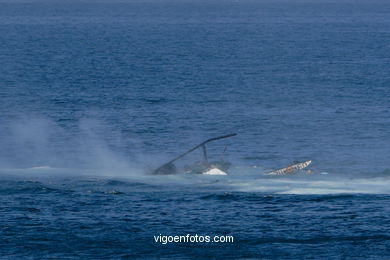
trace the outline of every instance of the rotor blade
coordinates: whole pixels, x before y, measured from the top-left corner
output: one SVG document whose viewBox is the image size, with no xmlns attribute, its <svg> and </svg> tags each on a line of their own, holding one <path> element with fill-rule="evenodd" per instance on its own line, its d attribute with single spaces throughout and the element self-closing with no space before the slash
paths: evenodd
<svg viewBox="0 0 390 260">
<path fill-rule="evenodd" d="M 234 133 L 233 133 L 231 134 L 225 135 L 217 137 L 211 138 L 199 144 L 185 152 L 181 154 L 175 158 L 164 164 L 153 171 L 153 173 L 157 173 L 160 169 L 164 168 L 164 166 L 171 164 L 176 161 L 180 159 L 186 155 L 197 149 L 202 146 L 203 146 L 208 143 L 214 141 L 221 139 L 232 137 L 238 134 Z"/>
</svg>

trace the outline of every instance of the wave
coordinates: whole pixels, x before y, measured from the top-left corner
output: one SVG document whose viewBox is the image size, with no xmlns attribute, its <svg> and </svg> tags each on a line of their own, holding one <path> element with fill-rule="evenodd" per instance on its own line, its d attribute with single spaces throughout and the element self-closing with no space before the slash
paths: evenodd
<svg viewBox="0 0 390 260">
<path fill-rule="evenodd" d="M 108 193 L 113 190 L 118 194 L 124 192 L 174 190 L 185 192 L 215 192 L 220 197 L 202 197 L 202 199 L 225 199 L 230 196 L 230 192 L 258 193 L 284 195 L 336 195 L 340 196 L 362 194 L 390 194 L 390 177 L 384 173 L 380 176 L 347 176 L 332 174 L 323 175 L 319 174 L 286 176 L 277 177 L 246 173 L 242 169 L 227 176 L 181 175 L 160 176 L 146 175 L 142 172 L 133 170 L 101 172 L 90 169 L 76 169 L 54 168 L 47 166 L 19 169 L 0 169 L 1 191 L 7 190 L 7 184 L 3 181 L 13 180 L 38 182 L 40 184 L 23 183 L 28 189 L 47 190 L 52 189 L 45 183 L 55 183 L 58 187 L 61 183 L 66 186 L 78 189 L 98 189 Z M 20 183 L 14 184 L 19 187 Z"/>
</svg>

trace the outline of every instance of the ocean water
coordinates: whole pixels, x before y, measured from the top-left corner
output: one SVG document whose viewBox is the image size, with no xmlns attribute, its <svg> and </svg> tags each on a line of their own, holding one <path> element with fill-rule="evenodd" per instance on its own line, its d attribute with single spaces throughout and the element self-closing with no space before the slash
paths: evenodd
<svg viewBox="0 0 390 260">
<path fill-rule="evenodd" d="M 0 259 L 7 259 L 166 259 L 388 259 L 390 255 L 390 66 L 390 2 L 383 0 L 249 0 L 235 1 L 147 0 L 92 0 L 76 1 L 0 0 Z M 154 177 L 147 172 L 208 138 L 236 132 L 235 137 L 211 144 L 208 151 L 214 160 L 223 157 L 233 164 L 228 176 L 179 175 Z M 234 243 L 155 243 L 155 236 L 187 235 L 234 236 Z M 314 173 L 277 177 L 263 176 L 265 172 L 310 159 Z M 197 160 L 202 155 L 194 153 L 187 160 Z"/>
</svg>

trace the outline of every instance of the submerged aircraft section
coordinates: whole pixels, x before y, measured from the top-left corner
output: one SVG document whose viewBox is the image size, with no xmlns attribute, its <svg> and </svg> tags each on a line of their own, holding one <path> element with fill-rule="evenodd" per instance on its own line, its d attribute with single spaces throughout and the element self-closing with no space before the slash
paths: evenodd
<svg viewBox="0 0 390 260">
<path fill-rule="evenodd" d="M 171 160 L 167 162 L 150 173 L 156 175 L 183 174 L 193 174 L 216 175 L 228 175 L 228 171 L 231 165 L 231 163 L 221 158 L 220 160 L 212 161 L 209 160 L 207 149 L 206 145 L 210 143 L 215 141 L 232 137 L 238 135 L 235 133 L 226 135 L 220 136 L 208 139 L 183 153 Z M 298 173 L 299 171 L 304 169 L 308 167 L 312 162 L 312 160 L 301 162 L 297 162 L 289 166 L 261 174 L 273 176 L 289 175 Z M 186 156 L 191 153 L 202 148 L 203 159 L 199 161 L 195 161 L 194 163 L 188 164 L 181 168 L 179 168 L 174 164 L 178 161 L 182 160 Z M 306 170 L 306 174 L 310 174 L 314 172 L 311 170 Z M 223 153 L 226 151 L 226 146 L 225 149 Z"/>
</svg>

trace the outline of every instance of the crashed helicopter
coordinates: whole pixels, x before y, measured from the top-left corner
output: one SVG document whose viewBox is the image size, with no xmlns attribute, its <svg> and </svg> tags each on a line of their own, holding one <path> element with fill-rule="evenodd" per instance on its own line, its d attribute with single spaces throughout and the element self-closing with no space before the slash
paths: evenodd
<svg viewBox="0 0 390 260">
<path fill-rule="evenodd" d="M 226 135 L 220 136 L 208 139 L 183 153 L 171 160 L 162 165 L 153 171 L 152 170 L 152 174 L 157 175 L 177 174 L 181 173 L 190 174 L 218 175 L 228 175 L 228 171 L 231 165 L 231 163 L 223 159 L 214 161 L 210 161 L 208 155 L 206 145 L 210 143 L 215 141 L 232 137 L 238 135 L 234 133 Z M 308 160 L 303 162 L 296 162 L 293 164 L 286 167 L 274 170 L 266 173 L 261 173 L 265 175 L 276 176 L 294 174 L 306 168 L 310 165 L 312 161 Z M 203 159 L 200 161 L 185 166 L 180 169 L 174 163 L 182 159 L 187 155 L 199 149 L 202 149 L 203 153 Z M 309 174 L 313 172 L 309 170 L 305 172 Z M 226 151 L 226 146 L 225 149 L 223 153 Z"/>
</svg>

